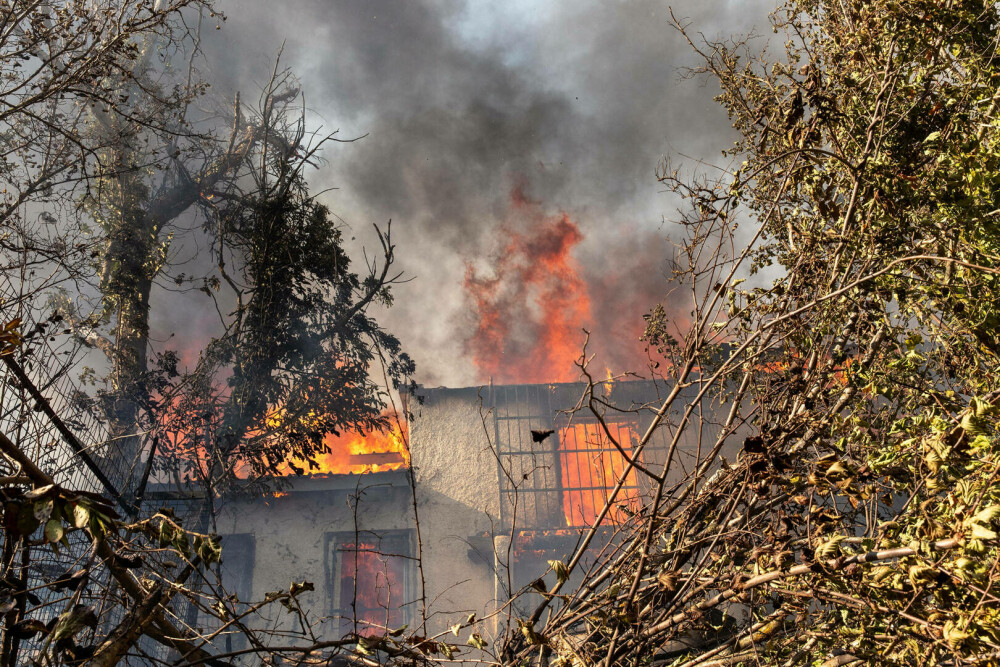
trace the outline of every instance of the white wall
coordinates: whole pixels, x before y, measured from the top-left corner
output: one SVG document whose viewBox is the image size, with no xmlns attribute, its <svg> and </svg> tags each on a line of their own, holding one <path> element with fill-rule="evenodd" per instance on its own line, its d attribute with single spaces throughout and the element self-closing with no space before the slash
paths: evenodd
<svg viewBox="0 0 1000 667">
<path fill-rule="evenodd" d="M 434 617 L 430 632 L 446 628 L 473 613 L 482 616 L 492 610 L 495 596 L 494 581 L 493 537 L 504 532 L 499 523 L 499 495 L 496 458 L 490 449 L 482 419 L 489 405 L 481 405 L 478 388 L 421 390 L 424 404 L 410 404 L 414 417 L 410 425 L 411 460 L 416 480 L 421 537 L 424 548 L 424 563 L 430 610 L 440 615 Z M 486 414 L 488 428 L 492 429 L 492 418 Z"/>
<path fill-rule="evenodd" d="M 510 533 L 501 523 L 501 497 L 496 456 L 491 446 L 496 434 L 488 388 L 440 389 L 419 389 L 422 402 L 410 400 L 409 409 L 413 416 L 409 426 L 412 471 L 416 481 L 417 511 L 430 635 L 441 632 L 475 612 L 480 619 L 492 612 L 504 594 L 497 581 L 507 581 L 493 547 Z M 415 556 L 417 543 L 408 470 L 381 473 L 294 479 L 286 496 L 226 503 L 215 528 L 220 535 L 252 533 L 255 541 L 255 562 L 252 574 L 253 599 L 261 599 L 267 591 L 286 589 L 291 581 L 312 581 L 317 590 L 302 597 L 303 607 L 313 609 L 316 621 L 331 609 L 329 573 L 330 560 L 328 534 L 356 530 L 364 532 L 411 531 Z M 559 408 L 579 390 L 574 385 L 529 387 L 533 398 L 508 400 L 506 406 L 519 415 L 538 414 L 538 419 L 512 421 L 520 439 L 531 438 L 526 429 L 547 427 L 552 417 L 542 413 Z M 414 565 L 406 593 L 414 603 L 408 606 L 411 623 L 419 618 L 420 574 Z M 543 484 L 557 458 L 539 444 L 542 471 L 525 483 Z M 686 434 L 679 445 L 686 451 L 681 468 L 691 468 L 698 443 L 694 432 Z M 519 572 L 519 578 L 541 576 L 545 558 L 562 558 L 554 552 L 539 560 L 540 572 Z M 476 629 L 487 636 L 498 627 L 492 621 Z M 289 617 L 276 606 L 272 620 L 280 623 Z M 540 410 L 538 395 L 553 403 Z M 328 633 L 339 631 L 339 623 L 325 626 Z M 656 452 L 651 449 L 647 460 L 655 466 Z M 705 432 L 702 447 L 707 449 L 711 434 Z M 558 552 L 561 543 L 551 543 L 547 548 Z M 505 519 L 510 520 L 510 506 L 505 504 Z M 658 446 L 670 441 L 666 431 Z"/>
</svg>

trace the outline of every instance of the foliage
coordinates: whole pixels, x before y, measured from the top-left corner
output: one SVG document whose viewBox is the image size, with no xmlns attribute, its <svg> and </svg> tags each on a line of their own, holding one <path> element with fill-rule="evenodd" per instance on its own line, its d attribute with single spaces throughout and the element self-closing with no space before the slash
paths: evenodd
<svg viewBox="0 0 1000 667">
<path fill-rule="evenodd" d="M 382 330 L 371 311 L 391 304 L 393 248 L 387 231 L 380 234 L 382 256 L 359 273 L 350 265 L 339 226 L 307 190 L 303 170 L 318 163 L 317 151 L 334 136 L 306 136 L 298 88 L 289 73 L 276 68 L 256 106 L 236 100 L 214 116 L 199 69 L 201 31 L 224 21 L 208 0 L 73 0 L 45 2 L 14 0 L 0 3 L 0 138 L 5 146 L 0 159 L 0 356 L 8 372 L 3 379 L 3 431 L 0 435 L 0 489 L 5 523 L 0 546 L 0 664 L 113 665 L 159 644 L 189 664 L 229 665 L 211 644 L 218 636 L 245 635 L 255 655 L 274 664 L 280 655 L 303 658 L 322 648 L 330 656 L 357 642 L 341 640 L 270 651 L 271 630 L 250 631 L 243 620 L 277 603 L 304 629 L 310 622 L 296 598 L 313 586 L 303 581 L 247 607 L 219 586 L 220 543 L 202 526 L 185 526 L 167 509 L 139 519 L 136 497 L 144 490 L 155 451 L 169 472 L 183 472 L 211 495 L 234 481 L 236 460 L 252 475 L 268 477 L 289 453 L 316 454 L 326 431 L 381 428 L 384 391 L 372 376 L 383 368 L 387 382 L 402 387 L 413 366 L 397 339 Z M 175 288 L 217 307 L 221 319 L 214 339 L 197 341 L 184 321 L 176 333 L 199 363 L 183 374 L 176 350 L 160 349 L 149 324 L 158 300 Z M 91 348 L 104 356 L 81 376 L 100 387 L 96 401 L 66 383 L 66 376 Z M 178 251 L 198 248 L 196 276 L 177 273 Z M 105 419 L 109 431 L 83 432 L 82 408 Z M 75 487 L 102 482 L 118 502 Z M 126 481 L 121 489 L 102 472 L 114 467 Z M 213 438 L 199 440 L 209 424 Z"/>
<path fill-rule="evenodd" d="M 1000 653 L 1000 606 L 993 590 L 998 579 L 1000 502 L 998 272 L 1000 189 L 1000 73 L 995 60 L 999 18 L 992 2 L 790 1 L 773 15 L 774 30 L 786 40 L 781 58 L 753 52 L 751 41 L 695 44 L 739 135 L 729 154 L 737 167 L 716 179 L 684 177 L 664 164 L 660 180 L 688 201 L 686 263 L 676 277 L 690 286 L 696 304 L 690 331 L 675 332 L 663 308 L 648 317 L 647 339 L 672 359 L 672 378 L 698 398 L 670 428 L 674 443 L 704 434 L 698 467 L 684 475 L 673 456 L 651 478 L 655 490 L 615 551 L 589 570 L 577 594 L 559 599 L 560 581 L 525 623 L 536 642 L 514 634 L 506 650 L 510 663 L 534 655 L 564 663 L 645 664 L 653 658 L 677 665 L 738 664 L 993 664 Z M 720 457 L 725 450 L 739 452 L 734 464 Z M 678 406 L 672 393 L 661 412 Z"/>
<path fill-rule="evenodd" d="M 267 633 L 248 629 L 241 619 L 278 603 L 303 622 L 305 617 L 295 598 L 313 587 L 309 582 L 292 583 L 288 590 L 270 593 L 246 611 L 237 606 L 239 601 L 225 595 L 206 595 L 203 589 L 215 590 L 209 569 L 223 558 L 220 537 L 187 529 L 170 509 L 164 508 L 141 520 L 124 521 L 107 497 L 58 485 L 5 436 L 0 435 L 0 451 L 20 468 L 20 474 L 3 477 L 0 486 L 5 541 L 0 568 L 0 612 L 6 618 L 1 643 L 5 664 L 113 666 L 121 663 L 130 655 L 149 656 L 139 641 L 143 637 L 174 650 L 188 664 L 230 665 L 206 650 L 205 645 L 220 634 L 246 634 L 263 655 L 269 654 Z M 214 622 L 220 628 L 208 634 L 175 625 L 172 600 L 183 595 L 200 611 L 202 622 Z M 349 657 L 353 639 L 283 649 L 285 655 L 307 656 L 320 648 Z M 54 559 L 39 553 L 51 549 Z"/>
<path fill-rule="evenodd" d="M 159 449 L 164 465 L 187 480 L 218 487 L 239 477 L 267 477 L 282 474 L 277 468 L 291 456 L 306 462 L 325 450 L 324 435 L 348 430 L 365 432 L 387 428 L 384 390 L 370 375 L 381 362 L 392 387 L 401 389 L 415 368 L 396 338 L 382 329 L 368 311 L 372 304 L 391 305 L 390 286 L 398 277 L 388 274 L 394 256 L 390 236 L 381 233 L 385 262 L 364 278 L 355 273 L 343 246 L 343 235 L 326 208 L 310 195 L 299 171 L 304 163 L 281 160 L 273 171 L 258 176 L 277 175 L 275 184 L 261 179 L 250 193 L 219 197 L 223 202 L 213 207 L 208 225 L 217 235 L 219 281 L 205 292 L 235 301 L 234 313 L 225 320 L 225 333 L 208 344 L 195 371 L 176 382 L 181 389 L 165 402 L 164 431 L 171 434 L 168 445 Z"/>
<path fill-rule="evenodd" d="M 136 124 L 165 132 L 164 107 L 179 108 L 192 93 L 191 88 L 157 87 L 148 75 L 152 61 L 169 58 L 185 30 L 179 19 L 183 11 L 211 11 L 204 0 L 172 0 L 165 2 L 122 2 L 118 0 L 70 0 L 56 4 L 10 0 L 2 5 L 4 31 L 0 35 L 0 136 L 5 147 L 0 162 L 0 179 L 4 183 L 0 199 L 0 263 L 6 271 L 19 271 L 26 288 L 40 289 L 74 279 L 86 270 L 95 241 L 82 230 L 60 223 L 60 218 L 75 219 L 78 194 L 87 188 L 100 152 L 115 143 L 119 136 L 110 131 L 93 132 L 95 121 L 108 128 L 116 124 Z M 130 88 L 137 88 L 132 100 L 127 93 Z M 51 266 L 63 269 L 53 276 Z M 36 276 L 32 270 L 49 267 Z"/>
<path fill-rule="evenodd" d="M 179 588 L 194 569 L 220 560 L 219 538 L 190 532 L 182 527 L 173 516 L 162 512 L 136 524 L 126 525 L 110 502 L 100 495 L 61 487 L 28 463 L 22 476 L 5 477 L 1 489 L 5 545 L 0 584 L 0 608 L 6 619 L 3 645 L 4 659 L 16 664 L 20 644 L 35 640 L 34 664 L 79 664 L 92 659 L 94 664 L 115 664 L 142 633 L 137 634 L 126 644 L 111 645 L 103 636 L 110 640 L 117 631 L 115 613 L 95 600 L 92 589 L 103 589 L 109 570 L 115 577 L 129 577 L 128 572 L 144 568 L 151 575 L 172 577 L 164 563 L 172 557 L 187 562 L 189 566 L 175 582 Z M 25 563 L 30 545 L 36 549 L 48 547 L 58 555 L 62 551 L 68 569 L 60 573 L 43 569 L 44 577 L 30 576 L 25 568 L 16 568 L 15 554 Z M 17 460 L 23 456 L 5 437 L 0 444 L 6 454 Z"/>
<path fill-rule="evenodd" d="M 398 388 L 414 368 L 397 339 L 381 329 L 369 310 L 391 304 L 393 248 L 387 232 L 381 235 L 383 262 L 361 276 L 351 270 L 339 226 L 307 190 L 303 169 L 317 164 L 317 152 L 335 137 L 306 135 L 305 118 L 296 105 L 301 93 L 290 73 L 276 68 L 256 106 L 243 104 L 237 94 L 230 118 L 209 115 L 195 103 L 206 99 L 207 85 L 199 78 L 198 61 L 202 19 L 221 19 L 206 2 L 189 0 L 163 6 L 118 7 L 122 19 L 135 18 L 134 32 L 106 37 L 123 43 L 109 64 L 95 57 L 93 69 L 81 75 L 88 83 L 74 122 L 63 129 L 85 153 L 66 162 L 73 179 L 49 189 L 62 205 L 44 213 L 55 241 L 51 253 L 37 261 L 61 282 L 73 282 L 53 300 L 81 344 L 99 349 L 109 370 L 94 402 L 131 466 L 156 449 L 158 465 L 181 480 L 219 491 L 240 476 L 267 479 L 290 454 L 307 459 L 323 449 L 323 434 L 344 429 L 373 430 L 387 427 L 382 411 L 386 395 L 375 378 L 383 374 Z M 197 367 L 182 374 L 177 350 L 154 348 L 150 328 L 151 315 L 171 292 L 188 293 L 199 307 L 208 300 L 220 315 L 214 331 L 197 340 L 179 327 L 176 341 Z M 64 58 L 84 57 L 117 5 L 108 1 L 55 12 L 72 26 L 79 14 L 79 40 L 65 45 Z M 48 125 L 65 121 L 59 90 L 45 120 Z M 23 25 L 45 25 L 52 17 L 26 6 Z M 50 200 L 29 187 L 17 204 L 48 204 Z M 23 116 L 9 115 L 20 131 L 34 132 L 27 106 Z M 24 244 L 11 243 L 11 264 L 27 253 Z M 19 147 L 26 160 L 38 157 L 33 143 Z M 51 284 L 38 287 L 40 293 L 52 295 Z"/>
</svg>

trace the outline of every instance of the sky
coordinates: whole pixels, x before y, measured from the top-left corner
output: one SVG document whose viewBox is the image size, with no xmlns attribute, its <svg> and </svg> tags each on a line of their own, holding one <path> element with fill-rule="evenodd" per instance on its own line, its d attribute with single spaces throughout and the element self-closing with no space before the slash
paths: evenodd
<svg viewBox="0 0 1000 667">
<path fill-rule="evenodd" d="M 643 313 L 665 298 L 677 205 L 656 181 L 655 167 L 664 154 L 676 163 L 721 162 L 720 151 L 734 140 L 725 114 L 711 99 L 719 90 L 714 82 L 684 79 L 683 68 L 697 64 L 697 57 L 670 23 L 669 4 L 644 0 L 511 0 L 503 3 L 450 0 L 221 0 L 228 21 L 204 43 L 207 74 L 217 93 L 255 95 L 278 57 L 301 81 L 311 125 L 362 140 L 327 147 L 322 167 L 309 174 L 312 187 L 348 228 L 356 261 L 375 248 L 371 225 L 391 222 L 399 266 L 411 281 L 396 287 L 396 303 L 381 319 L 399 337 L 418 363 L 417 381 L 427 385 L 463 386 L 485 381 L 500 368 L 522 369 L 498 380 L 538 379 L 538 348 L 547 344 L 544 333 L 556 320 L 581 345 L 583 323 L 593 332 L 592 345 L 607 368 L 618 374 L 634 363 Z M 672 4 L 675 15 L 709 38 L 752 31 L 770 34 L 766 18 L 772 2 L 686 1 Z M 493 290 L 492 313 L 499 323 L 483 328 L 483 309 L 469 293 L 468 276 Z M 543 299 L 576 289 L 587 307 L 568 314 L 555 311 L 580 306 Z M 496 348 L 491 369 L 477 364 L 475 350 Z M 499 327 L 508 342 L 470 339 Z M 535 268 L 549 251 L 560 253 L 560 261 Z M 571 237 L 553 238 L 556 230 L 576 229 Z"/>
</svg>

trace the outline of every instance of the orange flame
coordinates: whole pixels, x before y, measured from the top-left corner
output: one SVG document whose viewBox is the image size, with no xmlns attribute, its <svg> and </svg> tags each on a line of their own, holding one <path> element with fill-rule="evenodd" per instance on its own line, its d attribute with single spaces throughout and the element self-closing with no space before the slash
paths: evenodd
<svg viewBox="0 0 1000 667">
<path fill-rule="evenodd" d="M 325 452 L 317 453 L 310 462 L 294 457 L 279 466 L 279 474 L 287 476 L 293 475 L 316 476 L 343 474 L 358 474 L 402 469 L 409 465 L 409 451 L 406 425 L 395 413 L 388 414 L 391 428 L 385 432 L 374 431 L 369 433 L 345 432 L 340 435 L 328 434 L 324 437 Z"/>
<path fill-rule="evenodd" d="M 341 625 L 347 631 L 350 620 L 355 620 L 359 623 L 358 634 L 362 636 L 380 634 L 379 627 L 391 628 L 400 625 L 403 615 L 400 597 L 404 592 L 405 563 L 403 559 L 383 555 L 376 544 L 361 543 L 344 545 L 340 550 L 342 564 L 340 572 L 338 605 L 345 616 Z"/>
<path fill-rule="evenodd" d="M 493 264 L 493 277 L 482 277 L 471 264 L 467 266 L 464 286 L 477 317 L 476 329 L 466 345 L 484 381 L 489 378 L 502 382 L 546 382 L 571 381 L 578 377 L 573 363 L 580 357 L 584 335 L 582 330 L 591 318 L 591 302 L 587 287 L 571 251 L 584 239 L 576 223 L 565 213 L 547 217 L 541 212 L 537 202 L 528 200 L 519 186 L 511 194 L 513 212 L 533 223 L 530 231 L 523 234 L 505 227 L 502 231 L 508 240 Z"/>
<path fill-rule="evenodd" d="M 625 479 L 621 490 L 609 510 L 603 522 L 620 523 L 626 521 L 637 508 L 639 493 L 637 477 L 634 468 L 626 474 L 627 460 L 609 440 L 602 426 L 596 423 L 575 423 L 559 430 L 559 462 L 563 488 L 563 509 L 567 526 L 591 526 L 609 500 L 609 494 L 624 474 Z M 637 438 L 635 425 L 625 422 L 606 422 L 610 434 L 626 454 L 631 454 L 632 444 Z"/>
</svg>

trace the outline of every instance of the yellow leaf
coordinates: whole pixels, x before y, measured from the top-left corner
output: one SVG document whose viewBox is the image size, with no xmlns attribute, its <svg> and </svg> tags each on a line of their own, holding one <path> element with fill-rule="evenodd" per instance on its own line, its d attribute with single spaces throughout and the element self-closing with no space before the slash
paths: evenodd
<svg viewBox="0 0 1000 667">
<path fill-rule="evenodd" d="M 917 586 L 931 582 L 936 578 L 937 573 L 934 567 L 917 564 L 910 567 L 908 573 L 909 579 L 914 586 Z"/>
<path fill-rule="evenodd" d="M 997 538 L 997 533 L 983 525 L 976 523 L 972 524 L 970 535 L 972 539 L 983 540 L 993 540 Z"/>
</svg>

